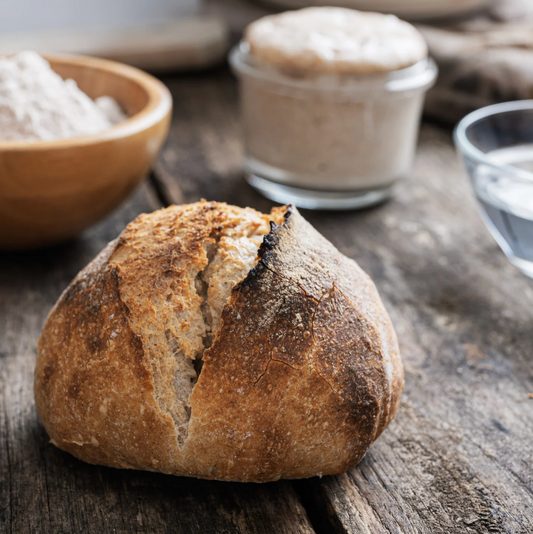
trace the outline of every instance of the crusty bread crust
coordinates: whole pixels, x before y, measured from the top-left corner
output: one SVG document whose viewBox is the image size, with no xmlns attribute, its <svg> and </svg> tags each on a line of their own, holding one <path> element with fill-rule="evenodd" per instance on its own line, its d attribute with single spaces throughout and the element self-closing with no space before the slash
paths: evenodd
<svg viewBox="0 0 533 534">
<path fill-rule="evenodd" d="M 186 206 L 174 206 L 137 219 L 73 280 L 50 314 L 39 341 L 35 380 L 35 398 L 38 412 L 55 446 L 91 463 L 212 479 L 257 482 L 340 473 L 354 467 L 395 415 L 403 385 L 403 372 L 394 330 L 369 277 L 309 225 L 294 208 L 278 208 L 270 217 L 272 228 L 262 243 L 257 264 L 232 290 L 210 348 L 203 352 L 203 364 L 188 400 L 188 421 L 185 427 L 172 415 L 172 395 L 180 397 L 179 382 L 171 379 L 182 372 L 170 365 L 169 347 L 159 347 L 160 339 L 154 332 L 165 328 L 170 308 L 180 317 L 180 329 L 188 329 L 187 309 L 201 304 L 183 273 L 199 273 L 208 263 L 204 244 L 237 214 L 236 208 L 217 203 L 203 202 Z M 132 275 L 142 297 L 140 304 L 131 294 Z M 164 310 L 167 297 L 183 299 Z M 183 232 L 184 219 L 190 226 Z"/>
</svg>

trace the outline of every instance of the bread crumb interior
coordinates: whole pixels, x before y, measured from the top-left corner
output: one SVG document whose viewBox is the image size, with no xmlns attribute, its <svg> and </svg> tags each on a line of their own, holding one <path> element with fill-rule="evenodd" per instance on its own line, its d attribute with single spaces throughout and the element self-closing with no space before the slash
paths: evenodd
<svg viewBox="0 0 533 534">
<path fill-rule="evenodd" d="M 204 352 L 211 346 L 221 325 L 222 311 L 236 285 L 243 280 L 259 260 L 258 251 L 265 235 L 269 234 L 271 221 L 282 226 L 286 208 L 275 208 L 270 215 L 264 215 L 254 210 L 237 208 L 221 204 L 204 202 L 184 207 L 173 207 L 139 218 L 126 229 L 119 246 L 109 262 L 118 266 L 121 274 L 120 295 L 130 312 L 129 322 L 132 329 L 141 339 L 152 368 L 155 399 L 162 413 L 168 414 L 174 424 L 178 446 L 182 449 L 187 438 L 191 411 L 189 400 L 202 370 Z"/>
</svg>

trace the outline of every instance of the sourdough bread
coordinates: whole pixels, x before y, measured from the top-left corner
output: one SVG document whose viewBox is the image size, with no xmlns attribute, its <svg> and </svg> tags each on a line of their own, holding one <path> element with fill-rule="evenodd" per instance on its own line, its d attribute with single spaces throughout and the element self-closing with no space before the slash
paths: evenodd
<svg viewBox="0 0 533 534">
<path fill-rule="evenodd" d="M 141 469 L 212 479 L 259 482 L 340 473 L 356 465 L 394 416 L 403 386 L 403 373 L 395 334 L 372 281 L 361 269 L 312 228 L 293 207 L 276 208 L 268 215 L 219 203 L 203 201 L 192 205 L 174 206 L 138 218 L 74 279 L 49 315 L 39 341 L 35 378 L 35 405 L 53 444 L 85 461 L 115 467 Z"/>
</svg>

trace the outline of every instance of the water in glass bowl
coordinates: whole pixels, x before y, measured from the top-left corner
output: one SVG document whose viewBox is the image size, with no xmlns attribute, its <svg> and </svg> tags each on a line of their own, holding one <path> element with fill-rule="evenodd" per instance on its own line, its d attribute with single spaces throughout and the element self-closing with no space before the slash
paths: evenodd
<svg viewBox="0 0 533 534">
<path fill-rule="evenodd" d="M 533 144 L 499 149 L 487 154 L 489 161 L 498 165 L 509 165 L 526 171 L 522 177 L 508 173 L 495 167 L 484 165 L 477 167 L 473 177 L 474 187 L 477 198 L 481 206 L 482 215 L 491 232 L 511 262 L 527 275 L 533 278 Z"/>
</svg>

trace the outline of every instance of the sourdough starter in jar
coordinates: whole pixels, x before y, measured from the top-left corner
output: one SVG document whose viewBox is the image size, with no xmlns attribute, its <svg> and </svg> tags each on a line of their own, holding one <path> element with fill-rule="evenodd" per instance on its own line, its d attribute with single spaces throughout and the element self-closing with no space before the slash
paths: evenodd
<svg viewBox="0 0 533 534">
<path fill-rule="evenodd" d="M 243 41 L 231 54 L 231 62 L 241 81 L 241 100 L 245 134 L 246 166 L 250 183 L 268 197 L 281 202 L 291 202 L 306 208 L 349 208 L 369 206 L 389 197 L 393 183 L 408 171 L 414 154 L 424 93 L 436 77 L 436 67 L 427 57 L 427 47 L 421 35 L 410 25 L 394 17 L 339 8 L 310 8 L 262 18 L 248 27 Z"/>
</svg>

